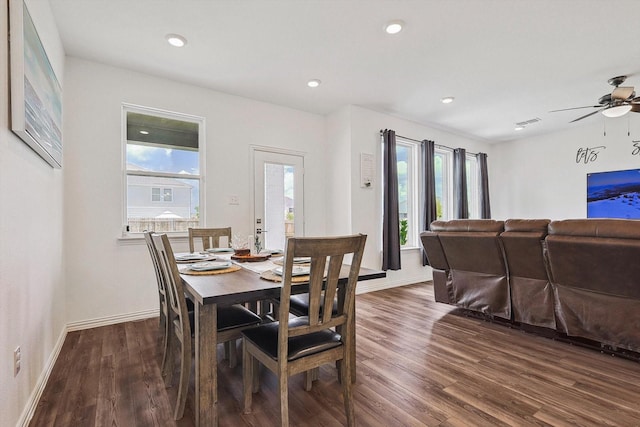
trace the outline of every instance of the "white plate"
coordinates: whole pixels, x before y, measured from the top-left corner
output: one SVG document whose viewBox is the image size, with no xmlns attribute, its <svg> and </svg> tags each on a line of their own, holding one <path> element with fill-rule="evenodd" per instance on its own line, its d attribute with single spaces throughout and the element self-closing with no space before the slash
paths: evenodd
<svg viewBox="0 0 640 427">
<path fill-rule="evenodd" d="M 175 254 L 175 259 L 178 261 L 185 261 L 204 260 L 211 259 L 211 255 L 206 254 L 194 253 L 178 253 L 180 254 Z"/>
<path fill-rule="evenodd" d="M 207 249 L 207 252 L 216 253 L 224 253 L 231 252 L 235 251 L 231 248 L 211 248 Z"/>
<path fill-rule="evenodd" d="M 262 252 L 268 253 L 272 255 L 280 255 L 284 254 L 284 251 L 280 249 L 267 249 Z"/>
<path fill-rule="evenodd" d="M 310 273 L 310 267 L 295 267 L 294 265 L 292 272 L 292 276 L 298 276 L 309 275 Z M 283 276 L 283 267 L 277 267 L 271 271 L 275 272 L 274 273 L 280 276 Z"/>
<path fill-rule="evenodd" d="M 195 271 L 207 271 L 223 269 L 230 267 L 231 263 L 227 261 L 212 261 L 208 262 L 203 262 L 192 264 L 189 268 Z"/>
</svg>

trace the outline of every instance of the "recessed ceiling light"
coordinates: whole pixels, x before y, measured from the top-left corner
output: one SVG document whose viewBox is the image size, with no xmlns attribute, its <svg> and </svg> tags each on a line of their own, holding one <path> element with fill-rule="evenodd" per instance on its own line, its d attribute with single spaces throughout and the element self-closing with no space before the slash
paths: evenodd
<svg viewBox="0 0 640 427">
<path fill-rule="evenodd" d="M 167 34 L 165 37 L 169 44 L 170 44 L 175 47 L 182 47 L 186 45 L 187 41 L 184 37 L 178 34 Z"/>
<path fill-rule="evenodd" d="M 525 129 L 525 127 L 520 125 L 518 125 L 513 129 L 516 131 L 520 131 Z"/>
<path fill-rule="evenodd" d="M 448 104 L 453 102 L 455 98 L 453 97 L 445 97 L 441 99 L 441 102 L 444 104 Z"/>
<path fill-rule="evenodd" d="M 139 133 L 144 135 L 148 135 L 149 133 L 148 131 L 144 130 L 140 130 Z"/>
<path fill-rule="evenodd" d="M 385 32 L 389 34 L 396 34 L 403 30 L 404 22 L 401 20 L 392 20 L 387 23 L 384 27 Z"/>
<path fill-rule="evenodd" d="M 318 79 L 312 79 L 307 82 L 307 86 L 311 88 L 315 88 L 319 86 L 321 83 L 322 82 Z"/>
</svg>

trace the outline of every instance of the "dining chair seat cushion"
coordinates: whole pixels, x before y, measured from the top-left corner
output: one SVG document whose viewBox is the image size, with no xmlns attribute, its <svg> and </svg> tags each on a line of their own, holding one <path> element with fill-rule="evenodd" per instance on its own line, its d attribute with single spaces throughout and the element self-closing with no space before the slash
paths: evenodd
<svg viewBox="0 0 640 427">
<path fill-rule="evenodd" d="M 237 305 L 218 307 L 217 310 L 217 330 L 222 331 L 241 327 L 245 327 L 259 324 L 262 320 L 258 315 L 241 305 L 237 304 Z M 192 334 L 195 330 L 194 325 L 194 317 L 195 315 L 193 311 L 189 311 L 189 319 L 192 331 Z"/>
<path fill-rule="evenodd" d="M 289 338 L 288 345 L 288 360 L 291 361 L 336 347 L 342 346 L 341 335 L 329 329 L 318 332 L 301 336 Z M 278 345 L 279 322 L 273 322 L 258 326 L 254 328 L 247 329 L 242 332 L 244 338 L 250 341 L 255 345 L 260 348 L 273 359 L 277 359 Z M 298 317 L 289 320 L 290 327 L 305 325 L 309 322 L 307 317 Z"/>
<path fill-rule="evenodd" d="M 291 312 L 300 316 L 304 316 L 308 314 L 309 306 L 309 293 L 293 295 L 290 298 L 290 310 Z M 337 315 L 337 300 L 334 299 L 332 310 L 332 315 Z"/>
</svg>

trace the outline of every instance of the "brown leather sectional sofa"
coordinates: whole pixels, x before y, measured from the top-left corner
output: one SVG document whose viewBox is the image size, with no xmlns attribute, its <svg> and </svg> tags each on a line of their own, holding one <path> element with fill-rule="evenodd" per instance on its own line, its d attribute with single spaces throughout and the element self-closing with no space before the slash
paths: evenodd
<svg viewBox="0 0 640 427">
<path fill-rule="evenodd" d="M 487 220 L 466 220 L 434 221 L 429 229 L 420 236 L 433 272 L 435 300 L 509 321 L 519 325 L 529 325 L 555 332 L 561 336 L 581 338 L 597 342 L 611 350 L 624 349 L 640 353 L 640 220 L 582 219 L 555 221 L 540 219 L 510 219 L 505 221 Z"/>
</svg>

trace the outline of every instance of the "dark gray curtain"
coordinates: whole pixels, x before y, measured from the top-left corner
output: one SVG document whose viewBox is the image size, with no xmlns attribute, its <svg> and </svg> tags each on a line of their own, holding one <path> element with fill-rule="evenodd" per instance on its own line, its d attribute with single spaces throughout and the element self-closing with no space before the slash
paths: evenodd
<svg viewBox="0 0 640 427">
<path fill-rule="evenodd" d="M 454 192 L 454 214 L 457 219 L 465 219 L 469 217 L 467 190 L 466 165 L 466 150 L 461 148 L 455 148 L 453 155 L 453 170 L 454 178 L 453 176 Z"/>
<path fill-rule="evenodd" d="M 383 255 L 382 270 L 397 270 L 401 269 L 400 248 L 399 217 L 398 194 L 397 160 L 396 147 L 396 136 L 394 130 L 384 130 L 383 135 L 383 234 L 382 240 L 383 248 Z"/>
<path fill-rule="evenodd" d="M 436 191 L 435 188 L 435 166 L 434 162 L 435 152 L 435 141 L 425 140 L 422 143 L 422 159 L 424 195 L 424 213 L 423 217 L 422 230 L 429 230 L 430 223 L 437 219 Z M 428 261 L 423 247 L 422 250 L 422 265 L 428 265 Z"/>
<path fill-rule="evenodd" d="M 480 217 L 483 219 L 491 219 L 491 213 L 489 195 L 488 173 L 487 162 L 487 153 L 478 153 L 477 157 L 478 161 L 479 170 L 480 188 Z"/>
</svg>

